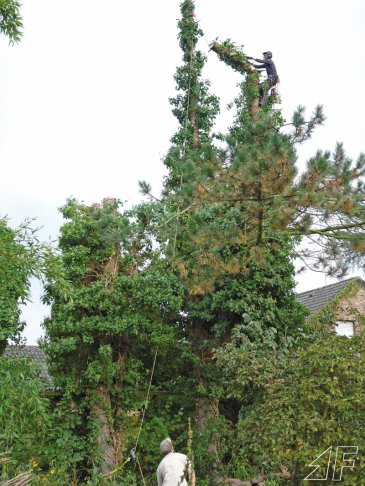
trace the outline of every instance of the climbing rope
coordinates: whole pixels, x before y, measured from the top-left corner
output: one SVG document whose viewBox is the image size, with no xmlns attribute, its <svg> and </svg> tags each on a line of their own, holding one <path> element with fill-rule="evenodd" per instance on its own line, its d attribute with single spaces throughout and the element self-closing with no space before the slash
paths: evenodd
<svg viewBox="0 0 365 486">
<path fill-rule="evenodd" d="M 193 12 L 193 16 L 198 24 L 199 24 L 201 31 L 206 42 L 209 48 L 210 46 L 209 42 L 206 36 L 202 27 L 201 26 L 201 21 L 197 19 L 196 14 L 197 13 Z"/>
<path fill-rule="evenodd" d="M 132 460 L 134 460 L 137 464 L 141 475 L 142 481 L 144 486 L 146 486 L 142 469 L 138 458 L 137 451 L 139 441 L 143 426 L 145 415 L 148 405 L 152 382 L 154 374 L 158 351 L 158 346 L 156 350 L 153 363 L 150 379 L 146 399 L 145 404 L 144 404 L 142 417 L 135 445 L 130 452 L 130 456 Z"/>
<path fill-rule="evenodd" d="M 139 461 L 138 456 L 136 456 L 136 459 L 139 469 L 143 483 L 144 486 L 146 486 L 146 485 L 142 469 Z"/>
<path fill-rule="evenodd" d="M 158 348 L 156 348 L 156 350 L 153 363 L 149 385 L 147 393 L 146 400 L 143 411 L 142 417 L 138 434 L 134 448 L 131 450 L 135 453 L 136 453 L 138 445 L 139 440 L 143 426 L 145 415 L 146 410 L 148 406 L 149 399 L 152 382 L 157 358 Z"/>
<path fill-rule="evenodd" d="M 126 464 L 132 460 L 136 462 L 138 465 L 142 480 L 144 486 L 146 486 L 142 469 L 136 452 L 142 429 L 146 410 L 148 406 L 149 399 L 154 372 L 157 359 L 158 349 L 157 346 L 154 358 L 153 365 L 150 378 L 145 404 L 143 410 L 142 418 L 135 446 L 132 448 L 128 457 L 122 464 L 110 472 L 103 474 L 102 476 L 110 478 L 112 476 L 118 471 L 123 469 Z"/>
</svg>

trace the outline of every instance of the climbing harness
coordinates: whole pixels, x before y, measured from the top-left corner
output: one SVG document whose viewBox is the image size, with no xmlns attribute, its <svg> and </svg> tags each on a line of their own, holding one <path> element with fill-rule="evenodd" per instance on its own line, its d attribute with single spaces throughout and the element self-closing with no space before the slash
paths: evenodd
<svg viewBox="0 0 365 486">
<path fill-rule="evenodd" d="M 271 88 L 270 93 L 271 98 L 272 96 L 273 102 L 273 109 L 277 111 L 281 111 L 280 104 L 281 106 L 280 86 L 280 79 L 278 75 L 276 75 L 276 81 L 275 85 Z"/>
</svg>

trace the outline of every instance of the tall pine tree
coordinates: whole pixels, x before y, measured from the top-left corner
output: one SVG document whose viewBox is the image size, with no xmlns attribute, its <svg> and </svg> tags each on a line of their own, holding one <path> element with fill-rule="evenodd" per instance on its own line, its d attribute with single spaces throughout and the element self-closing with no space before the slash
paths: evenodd
<svg viewBox="0 0 365 486">
<path fill-rule="evenodd" d="M 299 107 L 292 120 L 292 132 L 288 131 L 280 113 L 273 109 L 274 98 L 270 97 L 260 106 L 260 84 L 258 74 L 253 72 L 242 49 L 230 42 L 212 43 L 211 47 L 221 59 L 244 76 L 237 99 L 235 121 L 224 140 L 223 148 L 214 145 L 213 124 L 218 107 L 206 90 L 207 84 L 201 80 L 202 54 L 196 52 L 200 30 L 193 14 L 194 6 L 192 0 L 181 3 L 182 18 L 179 23 L 184 65 L 178 69 L 176 77 L 178 96 L 172 100 L 173 111 L 180 123 L 180 128 L 172 140 L 172 146 L 165 160 L 169 170 L 164 189 L 165 221 L 160 241 L 166 241 L 166 252 L 174 269 L 178 270 L 187 290 L 184 310 L 191 343 L 197 357 L 195 372 L 197 383 L 197 424 L 201 427 L 218 412 L 217 405 L 222 392 L 220 375 L 215 363 L 213 350 L 233 338 L 237 344 L 243 339 L 263 351 L 285 352 L 303 334 L 305 310 L 295 301 L 293 259 L 303 238 L 317 239 L 324 247 L 315 263 L 333 272 L 343 270 L 343 261 L 338 255 L 346 255 L 348 262 L 357 257 L 353 250 L 361 250 L 363 238 L 362 198 L 363 186 L 361 181 L 365 160 L 362 154 L 354 165 L 346 156 L 341 145 L 337 145 L 335 153 L 319 152 L 308 162 L 306 171 L 298 178 L 295 143 L 308 139 L 315 127 L 325 121 L 321 106 L 317 107 L 309 120 L 305 121 L 303 108 Z M 212 449 L 218 463 L 219 444 Z M 309 257 L 306 249 L 301 256 Z"/>
<path fill-rule="evenodd" d="M 275 100 L 270 96 L 264 106 L 259 107 L 259 82 L 257 73 L 252 72 L 242 48 L 237 48 L 230 40 L 222 43 L 213 42 L 211 47 L 225 63 L 246 76 L 236 101 L 237 111 L 235 122 L 226 139 L 226 151 L 209 160 L 210 171 L 209 178 L 202 172 L 191 189 L 190 213 L 196 221 L 195 240 L 208 243 L 209 249 L 202 244 L 198 260 L 216 262 L 217 271 L 236 273 L 254 261 L 259 262 L 263 257 L 264 249 L 273 238 L 273 234 L 288 236 L 294 241 L 296 237 L 308 245 L 297 251 L 298 255 L 331 274 L 342 275 L 354 262 L 363 266 L 364 234 L 363 201 L 364 187 L 362 179 L 365 172 L 365 157 L 362 153 L 354 163 L 347 157 L 342 144 L 338 143 L 332 155 L 329 151 L 319 151 L 308 161 L 305 171 L 298 175 L 295 144 L 302 142 L 310 137 L 315 127 L 323 123 L 324 117 L 321 106 L 317 106 L 312 116 L 306 121 L 303 107 L 299 106 L 290 124 L 286 124 L 278 112 L 271 108 Z M 230 258 L 229 262 L 220 255 L 217 247 L 209 244 L 212 238 L 222 241 L 221 249 L 226 245 L 246 244 L 249 251 L 246 259 Z M 203 217 L 208 206 L 215 208 L 215 221 L 235 213 L 235 223 L 223 235 L 218 225 L 203 225 Z M 312 241 L 320 245 L 321 253 L 310 252 Z M 201 273 L 203 266 L 195 266 L 195 271 Z"/>
<path fill-rule="evenodd" d="M 172 101 L 173 111 L 181 126 L 172 139 L 172 146 L 164 160 L 169 172 L 165 180 L 163 204 L 165 212 L 164 221 L 160 224 L 158 238 L 163 245 L 172 267 L 180 276 L 185 285 L 186 293 L 183 310 L 189 341 L 196 359 L 192 372 L 194 377 L 196 406 L 195 420 L 199 431 L 196 443 L 206 440 L 206 433 L 210 436 L 209 456 L 205 465 L 202 460 L 197 472 L 209 475 L 209 467 L 216 474 L 221 465 L 219 431 L 219 403 L 224 394 L 223 380 L 214 358 L 214 350 L 230 340 L 236 329 L 244 327 L 248 339 L 263 346 L 274 347 L 289 346 L 303 324 L 304 311 L 295 301 L 292 257 L 293 245 L 292 239 L 272 232 L 254 256 L 249 238 L 241 233 L 249 217 L 245 201 L 237 201 L 235 208 L 226 199 L 230 190 L 229 181 L 224 181 L 224 170 L 228 171 L 230 152 L 238 151 L 238 145 L 250 144 L 256 136 L 251 131 L 261 132 L 261 145 L 270 138 L 278 121 L 270 107 L 260 110 L 256 101 L 258 97 L 258 79 L 255 73 L 242 84 L 242 94 L 237 100 L 239 114 L 227 138 L 227 149 L 219 147 L 213 134 L 214 121 L 219 108 L 218 100 L 207 91 L 209 84 L 202 80 L 202 69 L 205 59 L 197 49 L 198 40 L 202 34 L 194 15 L 194 3 L 190 0 L 181 3 L 181 19 L 178 25 L 184 64 L 177 69 L 176 79 L 178 95 Z M 256 241 L 260 238 L 257 224 L 253 222 L 245 228 L 245 234 L 256 231 Z M 269 134 L 262 120 L 264 114 L 270 121 Z M 260 156 L 263 160 L 268 149 Z M 256 152 L 260 149 L 258 142 Z"/>
</svg>

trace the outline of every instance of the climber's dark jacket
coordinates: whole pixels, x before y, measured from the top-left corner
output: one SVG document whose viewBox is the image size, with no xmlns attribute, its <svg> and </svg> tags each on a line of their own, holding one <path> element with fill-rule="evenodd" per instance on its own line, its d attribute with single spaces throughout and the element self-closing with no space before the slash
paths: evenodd
<svg viewBox="0 0 365 486">
<path fill-rule="evenodd" d="M 273 77 L 276 81 L 277 73 L 276 68 L 274 63 L 272 59 L 265 59 L 263 60 L 259 59 L 255 59 L 253 60 L 262 64 L 253 64 L 254 69 L 266 69 L 266 74 L 267 72 L 268 77 Z"/>
</svg>

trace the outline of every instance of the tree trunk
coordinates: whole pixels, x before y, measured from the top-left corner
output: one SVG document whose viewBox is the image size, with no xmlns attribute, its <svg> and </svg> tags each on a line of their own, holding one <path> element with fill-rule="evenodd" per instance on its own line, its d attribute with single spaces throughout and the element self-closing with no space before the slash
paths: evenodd
<svg viewBox="0 0 365 486">
<path fill-rule="evenodd" d="M 92 405 L 92 410 L 99 427 L 100 427 L 98 434 L 98 444 L 101 450 L 101 465 L 100 469 L 102 474 L 108 475 L 117 466 L 118 460 L 117 454 L 116 439 L 112 423 L 110 394 L 105 385 L 100 385 L 95 391 L 96 395 Z"/>
<path fill-rule="evenodd" d="M 219 414 L 218 405 L 218 400 L 213 400 L 209 402 L 202 397 L 198 397 L 196 401 L 195 414 L 195 418 L 196 424 L 199 429 L 204 430 L 207 422 L 211 419 L 218 418 Z"/>
<path fill-rule="evenodd" d="M 210 330 L 205 328 L 204 323 L 198 320 L 192 322 L 192 340 L 195 346 L 195 354 L 198 356 L 200 364 L 197 365 L 195 371 L 197 382 L 205 388 L 207 382 L 201 371 L 203 369 L 213 360 L 212 348 L 204 343 L 212 338 Z M 219 414 L 218 407 L 218 400 L 203 397 L 202 395 L 196 398 L 195 417 L 195 421 L 198 428 L 203 430 L 208 421 L 213 418 L 217 418 Z"/>
<path fill-rule="evenodd" d="M 253 121 L 257 121 L 258 117 L 258 113 L 260 109 L 260 99 L 258 98 L 254 98 L 250 105 L 249 112 L 251 117 Z"/>
<path fill-rule="evenodd" d="M 193 130 L 193 149 L 198 150 L 200 147 L 199 126 L 198 125 L 196 110 L 197 103 L 196 96 L 190 95 L 190 104 L 189 108 L 190 122 L 192 126 Z"/>
</svg>

